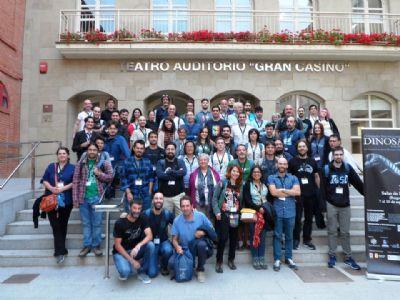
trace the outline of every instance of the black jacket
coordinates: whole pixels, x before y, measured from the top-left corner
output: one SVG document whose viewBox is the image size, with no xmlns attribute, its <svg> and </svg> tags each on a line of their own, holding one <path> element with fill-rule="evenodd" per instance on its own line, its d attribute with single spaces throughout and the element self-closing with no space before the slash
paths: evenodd
<svg viewBox="0 0 400 300">
<path fill-rule="evenodd" d="M 73 141 L 72 150 L 77 153 L 78 161 L 79 161 L 82 155 L 87 149 L 87 147 L 81 147 L 81 144 L 87 141 L 87 136 L 85 130 L 83 130 L 76 133 L 76 134 Z M 92 142 L 96 141 L 94 140 L 100 135 L 96 132 L 92 131 L 92 134 L 90 140 Z"/>
<path fill-rule="evenodd" d="M 33 213 L 32 217 L 33 217 L 34 228 L 38 228 L 38 222 L 39 216 L 44 219 L 45 217 L 46 219 L 46 213 L 44 212 L 40 213 L 40 204 L 43 197 L 44 196 L 41 196 L 35 200 L 33 207 Z"/>
</svg>

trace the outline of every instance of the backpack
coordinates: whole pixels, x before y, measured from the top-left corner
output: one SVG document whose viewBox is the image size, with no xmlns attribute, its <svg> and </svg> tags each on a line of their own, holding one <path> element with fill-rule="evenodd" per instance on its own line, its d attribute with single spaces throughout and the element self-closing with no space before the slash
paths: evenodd
<svg viewBox="0 0 400 300">
<path fill-rule="evenodd" d="M 330 164 L 326 164 L 324 167 L 324 172 L 323 172 L 324 174 L 323 175 L 327 178 L 329 178 L 330 174 Z M 344 166 L 346 174 L 349 174 L 350 170 L 350 168 L 349 164 L 348 164 L 344 162 L 342 162 Z"/>
<path fill-rule="evenodd" d="M 169 261 L 169 267 L 170 269 L 173 273 L 173 277 L 171 277 L 171 281 L 174 277 L 176 282 L 182 282 L 191 281 L 193 276 L 193 268 L 194 262 L 193 257 L 189 249 L 184 249 L 184 253 L 182 254 L 174 253 L 171 257 Z"/>
</svg>

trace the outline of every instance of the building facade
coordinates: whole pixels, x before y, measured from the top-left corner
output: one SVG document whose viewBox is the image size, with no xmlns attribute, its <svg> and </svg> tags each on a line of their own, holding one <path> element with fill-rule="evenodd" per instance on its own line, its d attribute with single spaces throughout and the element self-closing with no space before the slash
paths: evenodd
<svg viewBox="0 0 400 300">
<path fill-rule="evenodd" d="M 24 76 L 21 111 L 20 140 L 59 140 L 71 147 L 73 125 L 84 99 L 88 98 L 103 107 L 106 99 L 112 97 L 118 100 L 118 107 L 131 111 L 137 107 L 146 112 L 158 106 L 161 95 L 169 93 L 180 111 L 185 110 L 185 101 L 194 100 L 196 110 L 200 110 L 200 99 L 209 98 L 213 104 L 225 97 L 234 97 L 262 105 L 266 119 L 289 103 L 297 107 L 313 104 L 328 108 L 340 131 L 345 147 L 356 153 L 360 152 L 360 128 L 365 127 L 398 127 L 400 84 L 398 77 L 400 54 L 398 44 L 391 44 L 381 35 L 385 32 L 392 33 L 391 42 L 400 34 L 400 1 L 388 0 L 304 0 L 137 0 L 105 0 L 59 1 L 39 0 L 27 3 L 24 44 Z M 371 37 L 375 34 L 379 41 L 352 40 L 342 41 L 339 32 Z M 41 74 L 38 67 L 47 63 L 47 71 Z M 233 34 L 217 35 L 209 32 Z M 326 33 L 322 38 L 317 33 Z"/>
<path fill-rule="evenodd" d="M 23 75 L 22 74 L 22 61 L 23 39 L 25 5 L 25 1 L 16 1 L 6 0 L 1 3 L 2 8 L 0 12 L 0 47 L 0 124 L 2 129 L 0 133 L 0 177 L 4 176 L 10 172 L 17 162 L 17 160 L 12 159 L 12 156 L 18 156 L 19 146 L 13 143 L 18 143 L 20 139 L 19 133 L 20 125 L 20 110 L 21 88 Z"/>
</svg>

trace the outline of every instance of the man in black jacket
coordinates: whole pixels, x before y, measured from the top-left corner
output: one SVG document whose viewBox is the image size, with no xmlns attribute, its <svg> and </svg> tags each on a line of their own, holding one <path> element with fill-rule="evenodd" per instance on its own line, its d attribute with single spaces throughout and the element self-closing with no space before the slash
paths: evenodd
<svg viewBox="0 0 400 300">
<path fill-rule="evenodd" d="M 346 257 L 344 263 L 353 269 L 360 270 L 360 267 L 351 256 L 350 235 L 350 220 L 351 214 L 349 192 L 349 184 L 353 185 L 360 194 L 364 195 L 363 188 L 363 183 L 351 165 L 344 162 L 343 159 L 344 152 L 342 147 L 338 147 L 333 150 L 333 159 L 329 164 L 325 165 L 322 171 L 322 175 L 321 190 L 327 202 L 328 239 L 329 255 L 328 267 L 333 268 L 336 263 L 336 253 L 337 244 L 336 239 L 338 224 L 340 231 L 340 237 L 342 241 L 342 247 Z"/>
<path fill-rule="evenodd" d="M 94 118 L 90 116 L 85 118 L 85 126 L 84 130 L 78 132 L 75 136 L 73 142 L 72 150 L 77 153 L 77 160 L 79 161 L 82 155 L 87 149 L 90 143 L 95 141 L 95 140 L 99 135 L 99 134 L 93 131 L 94 123 Z"/>
</svg>

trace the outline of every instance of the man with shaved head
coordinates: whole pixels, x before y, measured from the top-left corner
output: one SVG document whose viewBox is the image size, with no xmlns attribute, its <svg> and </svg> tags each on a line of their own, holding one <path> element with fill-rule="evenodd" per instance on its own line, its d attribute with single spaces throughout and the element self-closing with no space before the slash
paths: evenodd
<svg viewBox="0 0 400 300">
<path fill-rule="evenodd" d="M 289 153 L 290 154 L 294 157 L 297 155 L 296 144 L 300 139 L 305 139 L 304 133 L 298 129 L 296 127 L 296 121 L 294 117 L 293 116 L 289 116 L 286 120 L 286 124 L 287 130 L 284 131 L 280 133 L 280 138 L 282 141 L 284 145 L 284 151 Z"/>
<path fill-rule="evenodd" d="M 288 130 L 287 125 L 287 118 L 292 117 L 296 118 L 295 119 L 295 125 L 296 129 L 301 130 L 299 131 L 303 130 L 303 124 L 301 119 L 295 117 L 295 111 L 292 105 L 286 105 L 283 112 L 282 118 L 277 122 L 275 130 L 276 130 L 277 134 L 278 134 L 286 130 Z"/>
<path fill-rule="evenodd" d="M 288 161 L 282 157 L 278 159 L 277 164 L 278 171 L 276 174 L 268 176 L 268 184 L 270 192 L 273 197 L 273 205 L 276 211 L 273 246 L 274 258 L 274 263 L 273 267 L 274 271 L 279 271 L 281 263 L 281 243 L 282 235 L 284 232 L 285 240 L 285 263 L 292 269 L 298 269 L 292 257 L 293 241 L 293 232 L 296 214 L 296 204 L 295 196 L 301 196 L 299 180 L 294 176 L 287 172 L 288 166 Z"/>
<path fill-rule="evenodd" d="M 166 118 L 169 118 L 173 120 L 175 125 L 175 128 L 176 130 L 183 126 L 185 123 L 183 119 L 176 115 L 176 106 L 172 104 L 171 103 L 168 107 L 167 112 L 167 116 Z M 160 129 L 162 128 L 165 117 L 160 123 L 159 128 Z"/>
</svg>

